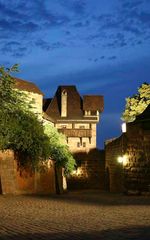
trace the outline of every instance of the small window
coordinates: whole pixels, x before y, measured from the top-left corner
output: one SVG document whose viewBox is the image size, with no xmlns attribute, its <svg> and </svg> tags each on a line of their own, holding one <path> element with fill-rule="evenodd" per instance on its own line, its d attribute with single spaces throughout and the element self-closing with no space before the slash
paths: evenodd
<svg viewBox="0 0 150 240">
<path fill-rule="evenodd" d="M 85 126 L 84 125 L 80 125 L 79 128 L 81 129 L 85 129 Z"/>
<path fill-rule="evenodd" d="M 61 125 L 61 128 L 66 129 L 68 127 L 65 125 Z"/>
<path fill-rule="evenodd" d="M 77 147 L 80 147 L 81 145 L 79 141 L 77 144 Z"/>
<path fill-rule="evenodd" d="M 86 142 L 83 142 L 83 147 L 86 147 Z"/>
</svg>

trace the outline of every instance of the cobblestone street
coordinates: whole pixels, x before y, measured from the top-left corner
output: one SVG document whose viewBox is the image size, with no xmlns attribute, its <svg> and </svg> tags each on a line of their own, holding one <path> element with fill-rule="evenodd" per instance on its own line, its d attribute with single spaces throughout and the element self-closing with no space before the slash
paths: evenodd
<svg viewBox="0 0 150 240">
<path fill-rule="evenodd" d="M 86 239 L 118 240 L 116 239 L 123 240 L 127 239 L 150 240 L 150 197 L 136 196 L 125 196 L 117 194 L 104 193 L 97 191 L 82 191 L 80 192 L 71 192 L 63 195 L 51 196 L 4 196 L 0 195 L 0 240 L 5 239 L 15 239 L 13 240 L 25 239 Z"/>
</svg>

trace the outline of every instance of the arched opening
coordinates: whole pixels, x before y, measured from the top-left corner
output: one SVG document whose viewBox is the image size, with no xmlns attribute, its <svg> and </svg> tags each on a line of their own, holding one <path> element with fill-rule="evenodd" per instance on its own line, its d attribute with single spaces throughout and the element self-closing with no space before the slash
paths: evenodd
<svg viewBox="0 0 150 240">
<path fill-rule="evenodd" d="M 65 89 L 62 91 L 62 95 L 67 95 L 67 91 Z"/>
<path fill-rule="evenodd" d="M 110 191 L 110 175 L 109 168 L 107 168 L 105 172 L 105 189 L 106 191 Z"/>
</svg>

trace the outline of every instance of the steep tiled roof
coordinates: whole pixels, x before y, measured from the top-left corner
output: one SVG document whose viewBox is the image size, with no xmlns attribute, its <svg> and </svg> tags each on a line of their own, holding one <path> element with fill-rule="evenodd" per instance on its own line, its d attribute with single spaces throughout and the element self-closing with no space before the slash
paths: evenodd
<svg viewBox="0 0 150 240">
<path fill-rule="evenodd" d="M 43 111 L 45 112 L 49 105 L 52 100 L 52 98 L 49 98 L 45 99 L 44 97 L 43 102 Z"/>
<path fill-rule="evenodd" d="M 83 110 L 92 110 L 90 111 L 95 110 L 100 110 L 98 111 L 102 112 L 104 107 L 104 103 L 103 96 L 90 95 L 86 95 L 84 96 L 83 97 Z"/>
<path fill-rule="evenodd" d="M 44 112 L 43 114 L 43 118 L 46 120 L 51 121 L 49 122 L 54 122 L 54 119 L 53 119 Z"/>
<path fill-rule="evenodd" d="M 51 101 L 47 99 L 45 102 L 44 106 L 44 110 L 48 116 L 49 115 L 52 118 L 56 120 L 58 120 L 62 119 L 61 114 L 61 93 L 65 91 L 66 93 L 67 91 L 67 116 L 62 118 L 64 119 L 63 120 L 79 119 L 79 120 L 84 118 L 85 120 L 91 119 L 89 120 L 94 120 L 98 119 L 94 116 L 86 117 L 86 119 L 84 117 L 83 100 L 79 94 L 75 86 L 59 86 L 52 100 Z M 101 95 L 99 100 L 99 96 L 91 96 L 94 97 L 93 100 L 99 102 L 95 104 L 96 108 L 96 110 L 99 110 L 100 108 L 101 107 L 97 104 L 100 104 L 100 99 L 102 99 L 102 97 Z M 95 110 L 94 106 L 91 110 Z M 93 99 L 91 98 L 90 98 L 91 100 Z"/>
<path fill-rule="evenodd" d="M 31 92 L 41 94 L 39 95 L 44 95 L 40 90 L 34 83 L 23 80 L 18 78 L 14 78 L 15 82 L 15 87 L 20 90 Z"/>
<path fill-rule="evenodd" d="M 72 118 L 82 118 L 83 113 L 82 112 L 81 107 L 82 109 L 82 100 L 75 86 L 59 86 L 56 92 L 54 97 L 45 111 L 48 115 L 55 119 L 60 119 L 61 117 L 61 93 L 65 90 L 67 93 L 67 117 L 65 117 L 69 119 Z"/>
</svg>

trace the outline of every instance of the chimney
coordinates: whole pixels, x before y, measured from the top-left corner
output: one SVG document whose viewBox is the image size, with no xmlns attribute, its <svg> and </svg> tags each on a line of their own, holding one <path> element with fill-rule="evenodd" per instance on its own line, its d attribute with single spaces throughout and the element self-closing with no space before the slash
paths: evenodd
<svg viewBox="0 0 150 240">
<path fill-rule="evenodd" d="M 67 117 L 67 91 L 64 89 L 61 94 L 61 117 Z"/>
</svg>

